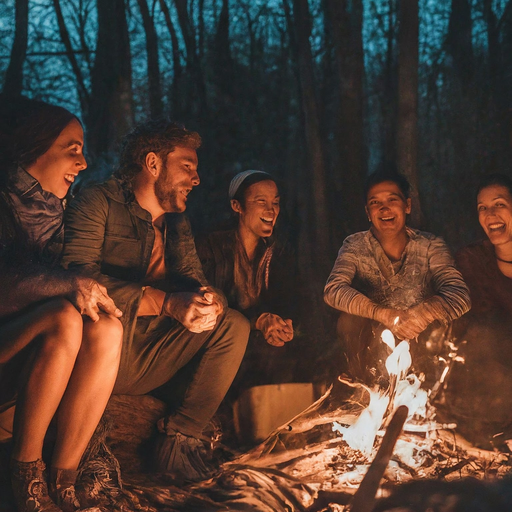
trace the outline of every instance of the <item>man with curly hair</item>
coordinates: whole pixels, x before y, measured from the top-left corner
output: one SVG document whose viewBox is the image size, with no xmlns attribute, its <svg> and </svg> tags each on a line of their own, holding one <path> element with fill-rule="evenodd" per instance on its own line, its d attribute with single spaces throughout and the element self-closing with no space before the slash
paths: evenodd
<svg viewBox="0 0 512 512">
<path fill-rule="evenodd" d="M 192 380 L 178 409 L 158 422 L 160 437 L 157 443 L 156 468 L 180 479 L 197 480 L 209 475 L 202 433 L 216 411 L 237 372 L 245 350 L 249 333 L 249 322 L 238 312 L 228 309 L 224 295 L 207 284 L 197 255 L 189 222 L 184 213 L 189 193 L 199 184 L 197 150 L 201 143 L 200 135 L 165 119 L 140 124 L 125 138 L 122 148 L 119 167 L 114 177 L 104 183 L 83 190 L 67 209 L 64 262 L 69 267 L 77 267 L 104 284 L 123 313 L 124 338 L 120 369 L 114 393 L 138 395 L 147 393 L 166 383 L 193 358 L 197 362 Z"/>
</svg>

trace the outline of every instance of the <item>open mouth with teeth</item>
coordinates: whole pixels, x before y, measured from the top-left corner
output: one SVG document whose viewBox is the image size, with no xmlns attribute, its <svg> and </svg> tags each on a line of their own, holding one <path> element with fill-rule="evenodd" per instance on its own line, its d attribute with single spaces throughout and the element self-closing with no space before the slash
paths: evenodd
<svg viewBox="0 0 512 512">
<path fill-rule="evenodd" d="M 261 217 L 260 219 L 263 223 L 269 227 L 272 227 L 274 223 L 274 219 L 273 218 L 269 218 Z"/>
<path fill-rule="evenodd" d="M 505 223 L 492 223 L 487 226 L 487 228 L 490 234 L 494 234 L 503 233 L 505 230 Z"/>
<path fill-rule="evenodd" d="M 64 177 L 65 181 L 70 185 L 75 181 L 76 175 L 72 174 L 66 174 Z"/>
<path fill-rule="evenodd" d="M 384 217 L 380 217 L 379 220 L 382 222 L 387 223 L 391 223 L 395 220 L 395 216 L 388 216 Z"/>
</svg>

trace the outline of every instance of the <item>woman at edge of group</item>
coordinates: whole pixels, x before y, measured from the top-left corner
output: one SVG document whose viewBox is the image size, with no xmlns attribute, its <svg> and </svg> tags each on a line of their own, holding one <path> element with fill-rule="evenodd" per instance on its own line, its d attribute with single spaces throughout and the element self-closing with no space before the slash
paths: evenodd
<svg viewBox="0 0 512 512">
<path fill-rule="evenodd" d="M 121 312 L 117 309 L 104 288 L 93 280 L 61 269 L 57 266 L 62 244 L 63 200 L 76 176 L 87 166 L 83 153 L 83 130 L 78 118 L 65 109 L 25 98 L 10 98 L 0 95 L 0 280 L 4 299 L 0 305 L 0 382 L 0 412 L 15 402 L 11 475 L 15 503 L 20 512 L 45 512 L 72 511 L 90 504 L 85 496 L 78 500 L 74 485 L 80 460 L 107 404 L 117 375 L 122 341 Z M 54 415 L 56 419 L 57 433 L 50 471 L 50 499 L 42 451 L 45 435 Z"/>
<path fill-rule="evenodd" d="M 470 289 L 473 304 L 470 315 L 474 315 L 495 313 L 512 315 L 512 180 L 508 175 L 495 173 L 487 176 L 482 180 L 477 190 L 477 209 L 479 222 L 486 235 L 486 239 L 469 245 L 457 253 L 456 262 L 464 277 Z"/>
<path fill-rule="evenodd" d="M 470 290 L 473 308 L 457 322 L 454 330 L 457 338 L 465 341 L 461 352 L 465 360 L 465 365 L 456 365 L 450 375 L 446 393 L 446 406 L 459 425 L 459 430 L 471 441 L 484 446 L 506 450 L 504 443 L 512 448 L 512 415 L 510 411 L 512 392 L 511 368 L 512 346 L 510 342 L 512 338 L 512 178 L 506 174 L 495 173 L 485 176 L 479 183 L 476 193 L 476 205 L 479 222 L 486 236 L 480 240 L 469 244 L 455 254 L 455 261 Z"/>
<path fill-rule="evenodd" d="M 245 314 L 251 322 L 252 329 L 260 331 L 267 343 L 275 347 L 281 347 L 293 339 L 294 335 L 293 321 L 288 317 L 291 310 L 289 287 L 286 277 L 278 270 L 272 269 L 277 263 L 275 244 L 271 238 L 280 210 L 280 197 L 277 185 L 273 177 L 264 171 L 249 170 L 237 174 L 232 180 L 229 187 L 229 195 L 231 206 L 237 217 L 236 229 L 213 232 L 205 239 L 198 242 L 198 254 L 201 260 L 205 274 L 209 282 L 223 291 L 228 299 L 229 306 Z M 247 353 L 257 358 L 258 348 L 250 345 Z M 267 369 L 271 372 L 272 361 L 265 361 Z"/>
</svg>

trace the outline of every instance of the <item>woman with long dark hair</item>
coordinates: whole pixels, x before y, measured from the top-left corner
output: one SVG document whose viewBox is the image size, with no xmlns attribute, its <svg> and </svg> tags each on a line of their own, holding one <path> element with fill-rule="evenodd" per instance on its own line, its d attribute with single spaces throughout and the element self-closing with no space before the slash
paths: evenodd
<svg viewBox="0 0 512 512">
<path fill-rule="evenodd" d="M 471 244 L 457 254 L 456 261 L 470 289 L 473 305 L 470 315 L 499 315 L 509 318 L 512 313 L 512 180 L 509 176 L 502 174 L 491 174 L 482 180 L 477 191 L 477 210 L 479 222 L 486 236 L 485 239 Z"/>
<path fill-rule="evenodd" d="M 489 447 L 489 440 L 495 447 L 512 438 L 512 266 L 512 180 L 509 175 L 499 173 L 486 175 L 477 187 L 475 204 L 479 222 L 485 236 L 461 249 L 455 256 L 456 263 L 469 288 L 473 308 L 456 323 L 455 330 L 458 340 L 466 340 L 460 351 L 465 360 L 465 365 L 456 365 L 451 373 L 447 388 L 446 402 L 451 414 L 456 420 L 462 433 L 472 441 Z"/>
<path fill-rule="evenodd" d="M 93 280 L 61 269 L 58 265 L 62 248 L 64 199 L 77 175 L 87 166 L 83 153 L 83 129 L 78 119 L 66 109 L 24 98 L 11 99 L 0 95 L 0 281 L 2 292 L 0 304 L 0 413 L 15 404 L 11 469 L 14 498 L 19 511 L 71 511 L 89 505 L 85 496 L 79 499 L 75 487 L 78 464 L 108 402 L 117 374 L 122 338 L 121 314 L 107 294 L 105 289 Z M 50 423 L 55 416 L 57 432 L 48 481 L 42 457 L 43 442 Z"/>
</svg>

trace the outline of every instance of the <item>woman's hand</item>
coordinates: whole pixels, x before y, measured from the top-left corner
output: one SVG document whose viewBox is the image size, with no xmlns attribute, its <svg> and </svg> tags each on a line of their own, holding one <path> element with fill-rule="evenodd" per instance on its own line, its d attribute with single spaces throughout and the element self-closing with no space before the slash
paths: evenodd
<svg viewBox="0 0 512 512">
<path fill-rule="evenodd" d="M 261 331 L 268 344 L 275 346 L 282 346 L 293 339 L 294 333 L 291 319 L 284 320 L 280 316 L 270 313 L 263 313 L 258 318 L 255 325 L 257 329 Z"/>
<path fill-rule="evenodd" d="M 91 320 L 95 322 L 99 320 L 99 314 L 100 310 L 110 315 L 117 317 L 122 317 L 122 312 L 116 306 L 114 302 L 109 296 L 105 287 L 93 279 L 86 277 L 79 276 L 74 278 L 73 289 L 68 298 L 81 314 L 90 317 Z"/>
</svg>

